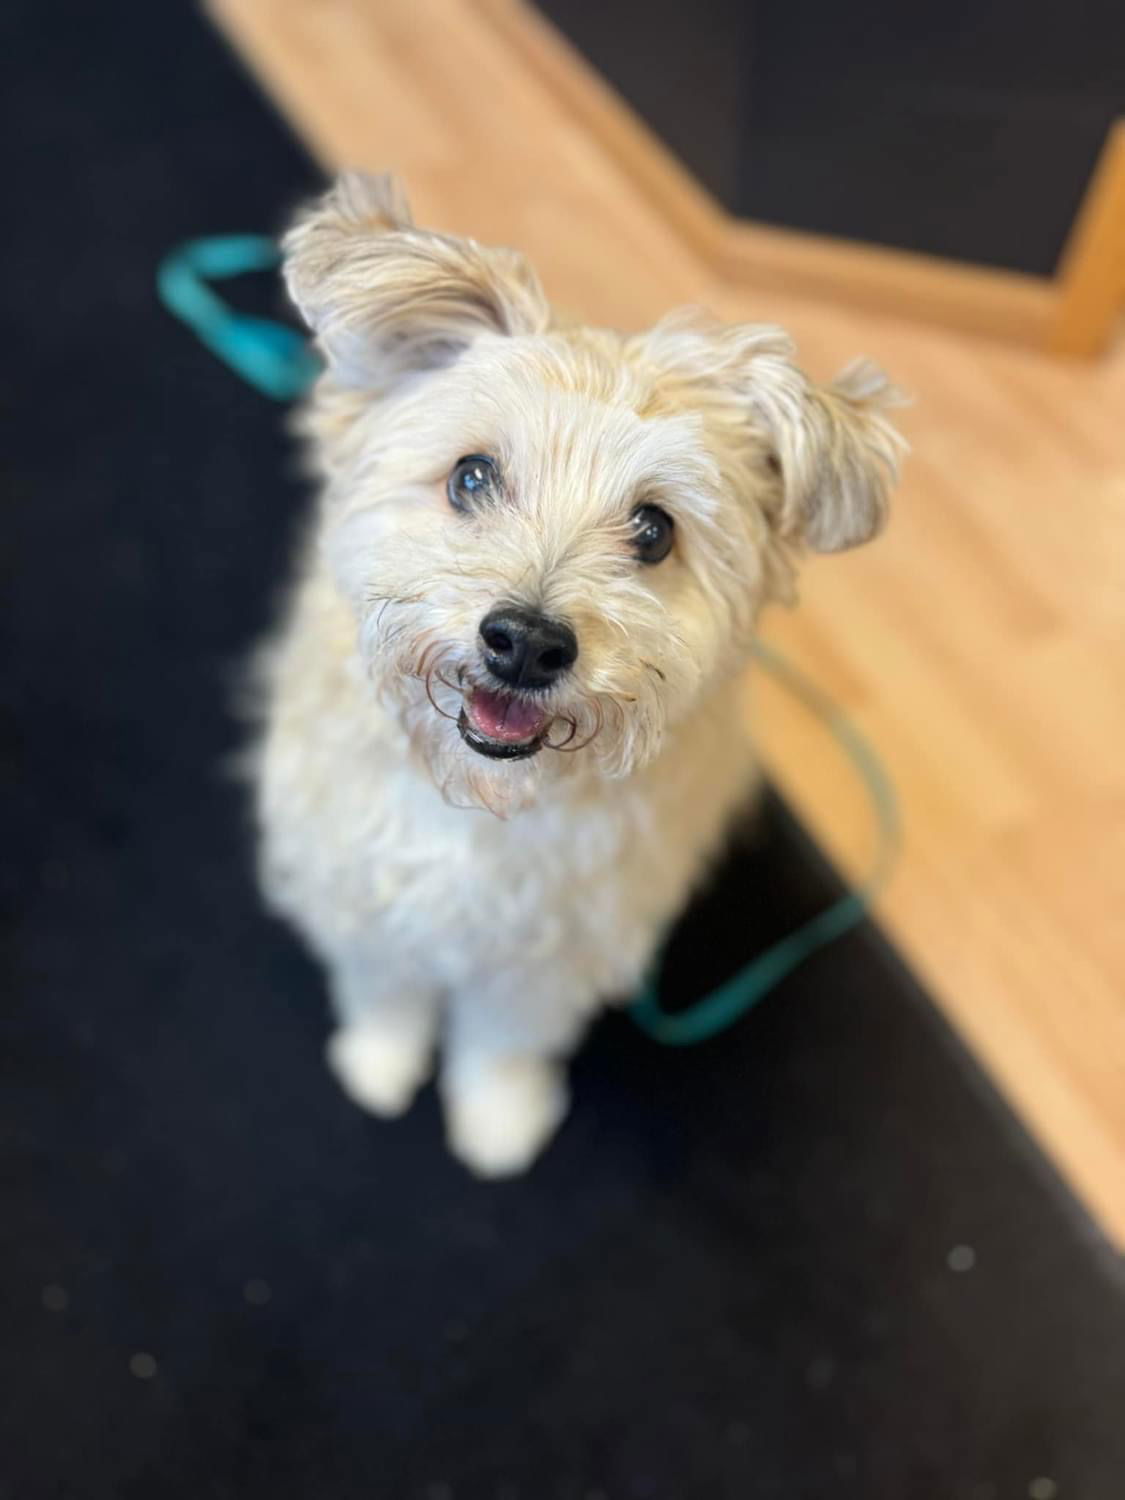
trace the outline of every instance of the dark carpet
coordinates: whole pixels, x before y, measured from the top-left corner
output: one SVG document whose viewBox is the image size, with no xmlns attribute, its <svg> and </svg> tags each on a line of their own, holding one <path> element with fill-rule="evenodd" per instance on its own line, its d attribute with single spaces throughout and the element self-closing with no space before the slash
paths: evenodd
<svg viewBox="0 0 1125 1500">
<path fill-rule="evenodd" d="M 733 212 L 762 222 L 1047 275 L 1052 274 L 1110 124 L 1125 110 L 1125 7 L 1117 0 L 1081 0 L 1064 7 L 1049 0 L 856 0 L 844 6 L 829 0 L 617 0 L 536 0 L 540 7 L 615 85 L 646 121 Z"/>
<path fill-rule="evenodd" d="M 3 1006 L 0 1027 L 0 1494 L 7 1500 L 766 1500 L 1024 1500 L 1120 1500 L 1125 1464 L 1125 1304 L 1118 1266 L 878 935 L 867 929 L 816 960 L 734 1033 L 695 1052 L 661 1051 L 619 1017 L 602 1024 L 577 1065 L 574 1117 L 532 1176 L 509 1186 L 478 1186 L 444 1154 L 433 1096 L 393 1128 L 363 1118 L 333 1088 L 318 1058 L 326 1023 L 319 976 L 256 902 L 242 796 L 220 770 L 238 735 L 226 708 L 229 667 L 268 621 L 303 499 L 276 408 L 241 386 L 159 311 L 151 271 L 165 248 L 194 233 L 273 227 L 313 177 L 307 161 L 190 9 L 139 3 L 55 10 L 25 1 L 5 11 L 2 58 L 11 160 L 4 237 L 4 448 Z M 671 985 L 682 996 L 830 899 L 835 883 L 784 809 L 770 801 L 750 845 L 733 856 L 678 938 Z"/>
</svg>

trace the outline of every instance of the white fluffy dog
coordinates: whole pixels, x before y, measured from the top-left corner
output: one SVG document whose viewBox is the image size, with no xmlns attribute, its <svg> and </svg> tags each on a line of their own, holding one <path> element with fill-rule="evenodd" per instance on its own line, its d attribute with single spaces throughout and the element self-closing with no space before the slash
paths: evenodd
<svg viewBox="0 0 1125 1500">
<path fill-rule="evenodd" d="M 834 551 L 868 540 L 882 524 L 899 441 L 880 412 L 890 394 L 880 373 L 865 365 L 820 388 L 795 367 L 791 341 L 774 326 L 719 327 L 681 313 L 636 336 L 560 323 L 520 255 L 415 228 L 393 179 L 349 173 L 297 220 L 285 241 L 286 282 L 327 363 L 302 420 L 323 492 L 285 625 L 265 654 L 266 723 L 255 764 L 265 892 L 326 963 L 337 1023 L 327 1059 L 351 1098 L 381 1116 L 401 1113 L 428 1075 L 440 1027 L 442 1094 L 452 1150 L 481 1175 L 521 1171 L 555 1131 L 567 1108 L 564 1062 L 599 1003 L 631 996 L 750 789 L 753 765 L 737 689 L 762 601 L 789 595 L 800 548 Z"/>
</svg>

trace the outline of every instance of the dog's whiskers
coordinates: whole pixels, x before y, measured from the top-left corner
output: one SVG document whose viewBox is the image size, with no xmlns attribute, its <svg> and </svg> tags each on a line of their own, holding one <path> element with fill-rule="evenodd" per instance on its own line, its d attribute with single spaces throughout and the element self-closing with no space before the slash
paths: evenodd
<svg viewBox="0 0 1125 1500">
<path fill-rule="evenodd" d="M 426 695 L 431 705 L 440 716 L 452 722 L 456 722 L 459 715 L 450 713 L 439 705 L 433 693 L 433 680 L 435 675 L 446 687 L 450 686 L 435 668 L 431 668 L 424 674 L 422 679 L 424 684 Z"/>
<path fill-rule="evenodd" d="M 368 591 L 365 596 L 367 602 L 371 604 L 382 603 L 408 604 L 421 602 L 425 595 L 420 594 L 406 595 Z"/>
<path fill-rule="evenodd" d="M 392 605 L 404 606 L 421 602 L 423 596 L 419 594 L 411 595 L 401 595 L 369 591 L 365 596 L 365 601 L 368 606 L 380 605 L 376 619 L 376 629 L 381 628 L 384 615 L 387 609 Z"/>
<path fill-rule="evenodd" d="M 558 715 L 552 722 L 551 728 L 557 722 L 562 722 L 568 725 L 569 729 L 566 738 L 559 743 L 553 743 L 548 736 L 543 742 L 544 748 L 556 751 L 563 751 L 567 749 L 577 734 L 577 720 L 570 715 Z"/>
<path fill-rule="evenodd" d="M 604 725 L 604 711 L 600 700 L 594 699 L 592 705 L 594 724 L 588 735 L 577 743 L 573 743 L 578 732 L 578 722 L 576 718 L 567 714 L 557 716 L 569 725 L 569 732 L 564 740 L 556 744 L 548 740 L 544 740 L 544 747 L 561 753 L 572 754 L 586 748 L 594 742 Z"/>
</svg>

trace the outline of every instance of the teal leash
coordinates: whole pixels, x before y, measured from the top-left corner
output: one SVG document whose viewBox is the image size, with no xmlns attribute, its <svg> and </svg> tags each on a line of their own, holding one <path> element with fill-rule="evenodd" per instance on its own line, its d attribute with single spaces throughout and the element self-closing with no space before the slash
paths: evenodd
<svg viewBox="0 0 1125 1500">
<path fill-rule="evenodd" d="M 661 1007 L 657 983 L 654 979 L 630 1009 L 634 1020 L 651 1038 L 666 1045 L 689 1046 L 711 1039 L 753 1009 L 801 964 L 863 922 L 894 867 L 901 843 L 900 819 L 893 786 L 875 750 L 841 709 L 810 679 L 777 650 L 759 639 L 752 646 L 759 664 L 823 724 L 853 764 L 867 790 L 877 825 L 876 850 L 868 879 L 770 947 L 702 999 L 683 1010 L 671 1014 Z"/>
<path fill-rule="evenodd" d="M 809 678 L 773 647 L 759 640 L 752 647 L 759 664 L 821 722 L 852 763 L 866 789 L 876 821 L 876 848 L 868 879 L 757 956 L 725 982 L 685 1009 L 670 1013 L 661 1006 L 658 981 L 654 977 L 629 1010 L 636 1024 L 658 1043 L 675 1046 L 693 1045 L 715 1037 L 753 1009 L 805 961 L 862 923 L 890 875 L 900 849 L 901 831 L 895 791 L 876 751 L 840 708 Z M 269 398 L 288 402 L 307 390 L 323 366 L 301 332 L 286 325 L 240 313 L 223 301 L 209 284 L 248 272 L 276 270 L 280 260 L 276 241 L 261 235 L 227 235 L 191 241 L 167 256 L 157 272 L 157 289 L 166 308 L 190 328 L 206 347 L 247 383 Z"/>
<path fill-rule="evenodd" d="M 157 273 L 157 290 L 166 308 L 187 325 L 207 348 L 257 391 L 282 402 L 299 397 L 319 374 L 321 363 L 301 332 L 284 324 L 236 312 L 213 291 L 208 283 L 249 272 L 275 270 L 280 262 L 277 243 L 267 236 L 227 235 L 190 241 L 166 257 Z"/>
</svg>

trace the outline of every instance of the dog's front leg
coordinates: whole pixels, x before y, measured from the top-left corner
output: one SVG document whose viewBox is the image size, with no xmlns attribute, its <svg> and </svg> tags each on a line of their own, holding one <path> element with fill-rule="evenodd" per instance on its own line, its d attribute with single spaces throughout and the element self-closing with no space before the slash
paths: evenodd
<svg viewBox="0 0 1125 1500">
<path fill-rule="evenodd" d="M 596 1000 L 586 985 L 564 969 L 546 967 L 499 973 L 482 979 L 451 999 L 441 1085 L 450 1148 L 478 1175 L 492 1177 L 510 1176 L 527 1168 L 555 1132 L 567 1112 L 569 1100 L 565 1060 L 579 1040 Z"/>
<path fill-rule="evenodd" d="M 402 960 L 388 945 L 359 939 L 332 952 L 328 962 L 330 994 L 338 1025 L 327 1041 L 326 1058 L 331 1070 L 349 1097 L 363 1108 L 386 1118 L 404 1113 L 430 1072 L 441 991 L 415 963 Z"/>
</svg>

